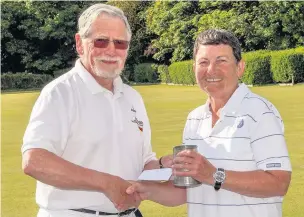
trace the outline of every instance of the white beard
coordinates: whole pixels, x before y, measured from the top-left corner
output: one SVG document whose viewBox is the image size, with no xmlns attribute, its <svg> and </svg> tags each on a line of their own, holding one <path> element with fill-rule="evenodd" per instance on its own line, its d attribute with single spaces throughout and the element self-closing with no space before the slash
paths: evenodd
<svg viewBox="0 0 304 217">
<path fill-rule="evenodd" d="M 96 76 L 107 79 L 114 79 L 119 76 L 122 72 L 122 70 L 118 69 L 117 69 L 113 71 L 105 71 L 100 69 L 94 65 L 93 72 Z"/>
<path fill-rule="evenodd" d="M 94 64 L 92 68 L 93 70 L 93 72 L 96 76 L 107 79 L 114 79 L 118 77 L 122 72 L 122 69 L 117 68 L 113 70 L 108 71 L 101 69 L 98 67 L 97 66 L 98 62 L 103 60 L 112 61 L 118 61 L 118 65 L 120 65 L 121 61 L 121 59 L 117 58 L 102 57 L 98 57 L 94 59 Z"/>
</svg>

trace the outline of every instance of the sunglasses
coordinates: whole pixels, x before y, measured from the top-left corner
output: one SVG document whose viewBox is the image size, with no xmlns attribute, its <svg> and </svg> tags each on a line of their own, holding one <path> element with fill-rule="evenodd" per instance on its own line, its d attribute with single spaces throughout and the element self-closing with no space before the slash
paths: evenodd
<svg viewBox="0 0 304 217">
<path fill-rule="evenodd" d="M 130 42 L 125 40 L 112 40 L 105 38 L 99 38 L 94 40 L 94 47 L 99 48 L 104 48 L 108 47 L 109 43 L 112 42 L 113 42 L 115 49 L 124 50 L 128 49 L 129 45 Z"/>
</svg>

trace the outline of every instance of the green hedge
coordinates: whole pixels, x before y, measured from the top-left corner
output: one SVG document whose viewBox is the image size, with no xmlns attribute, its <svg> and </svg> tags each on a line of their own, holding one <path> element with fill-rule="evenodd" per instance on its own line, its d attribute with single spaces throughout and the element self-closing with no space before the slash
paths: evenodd
<svg viewBox="0 0 304 217">
<path fill-rule="evenodd" d="M 243 54 L 243 58 L 245 61 L 246 65 L 244 74 L 241 79 L 245 84 L 256 85 L 260 85 L 273 83 L 286 82 L 292 82 L 292 77 L 295 83 L 304 82 L 304 47 L 299 47 L 297 48 L 288 50 L 278 51 L 258 50 L 260 51 L 248 52 Z M 168 67 L 169 72 L 169 76 L 170 82 L 177 84 L 195 84 L 195 76 L 192 70 L 192 60 L 187 60 L 189 61 L 176 62 L 172 64 Z M 168 77 L 161 75 L 162 83 Z"/>
<path fill-rule="evenodd" d="M 300 82 L 304 82 L 304 47 L 298 47 L 300 48 L 293 49 L 274 52 L 273 51 L 271 62 L 271 69 L 273 73 L 273 77 L 274 81 L 286 83 L 287 82 L 293 82 L 297 83 Z"/>
<path fill-rule="evenodd" d="M 46 75 L 25 73 L 18 73 L 14 74 L 10 73 L 6 73 L 1 75 L 1 90 L 16 89 L 30 89 L 41 88 L 46 84 L 50 82 L 54 78 L 50 75 Z"/>
<path fill-rule="evenodd" d="M 159 65 L 157 68 L 157 69 L 161 83 L 167 83 L 165 84 L 171 83 L 171 81 L 169 73 L 168 66 L 166 65 Z"/>
<path fill-rule="evenodd" d="M 273 83 L 271 68 L 271 52 L 265 50 L 261 50 L 261 51 L 250 52 L 243 54 L 243 58 L 246 64 L 245 71 L 241 79 L 245 84 L 256 85 L 268 84 Z"/>
<path fill-rule="evenodd" d="M 193 85 L 196 83 L 194 71 L 193 73 L 193 61 L 191 60 L 187 60 L 189 61 L 176 62 L 172 64 L 168 67 L 169 73 L 170 78 L 172 83 L 179 84 L 189 85 Z"/>
<path fill-rule="evenodd" d="M 134 80 L 135 82 L 146 83 L 144 82 L 154 83 L 158 82 L 158 77 L 157 70 L 155 64 L 149 63 L 141 63 L 143 64 L 139 64 L 134 67 Z"/>
</svg>

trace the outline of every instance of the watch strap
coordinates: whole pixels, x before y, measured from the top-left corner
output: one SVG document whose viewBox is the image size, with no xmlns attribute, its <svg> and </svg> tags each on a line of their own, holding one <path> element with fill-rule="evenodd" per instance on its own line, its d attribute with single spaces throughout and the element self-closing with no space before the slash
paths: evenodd
<svg viewBox="0 0 304 217">
<path fill-rule="evenodd" d="M 164 168 L 164 167 L 161 161 L 162 157 L 160 157 L 159 162 L 160 169 Z"/>
<path fill-rule="evenodd" d="M 221 184 L 223 183 L 219 182 L 215 182 L 214 187 L 214 188 L 217 192 L 221 187 Z"/>
</svg>

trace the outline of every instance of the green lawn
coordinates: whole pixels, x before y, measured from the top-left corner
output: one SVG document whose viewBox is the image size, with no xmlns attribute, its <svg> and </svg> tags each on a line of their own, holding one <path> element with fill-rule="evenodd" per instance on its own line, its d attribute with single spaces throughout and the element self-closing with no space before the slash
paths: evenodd
<svg viewBox="0 0 304 217">
<path fill-rule="evenodd" d="M 1 151 L 2 169 L 1 204 L 2 202 L 1 216 L 6 217 L 15 217 L 24 216 L 29 217 L 36 216 L 37 208 L 34 195 L 35 191 L 35 181 L 22 173 L 21 168 L 21 159 L 20 148 L 22 141 L 22 137 L 34 102 L 38 96 L 39 92 L 13 93 L 2 94 L 2 111 L 1 115 L 2 123 Z M 172 153 L 172 147 L 181 143 L 182 132 L 187 114 L 194 108 L 205 102 L 206 96 L 196 87 L 173 86 L 159 85 L 151 86 L 138 86 L 134 87 L 142 94 L 146 105 L 152 128 L 152 142 L 154 151 L 159 156 Z M 304 216 L 303 209 L 300 205 L 304 203 L 304 135 L 303 131 L 304 127 L 304 98 L 300 96 L 304 91 L 304 85 L 298 85 L 291 87 L 280 87 L 276 86 L 258 87 L 253 87 L 253 91 L 269 99 L 279 110 L 285 123 L 286 137 L 293 167 L 292 182 L 288 193 L 284 200 L 283 211 L 284 217 L 297 217 Z M 146 217 L 186 217 L 186 207 L 169 208 L 150 202 L 145 202 L 141 205 L 141 209 Z"/>
</svg>

